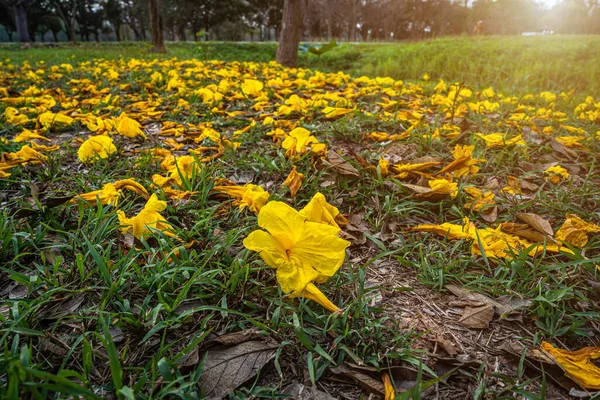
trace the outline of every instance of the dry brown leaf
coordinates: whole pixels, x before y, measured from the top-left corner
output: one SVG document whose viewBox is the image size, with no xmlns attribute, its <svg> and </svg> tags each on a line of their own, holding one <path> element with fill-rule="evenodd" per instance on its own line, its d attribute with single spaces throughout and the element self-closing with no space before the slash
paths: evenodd
<svg viewBox="0 0 600 400">
<path fill-rule="evenodd" d="M 517 236 L 535 243 L 536 242 L 542 242 L 549 237 L 545 235 L 534 229 L 530 225 L 519 223 L 506 222 L 499 225 L 501 230 L 506 233 Z"/>
<path fill-rule="evenodd" d="M 498 207 L 494 206 L 495 207 L 489 207 L 483 210 L 480 215 L 486 222 L 491 223 L 495 222 L 497 220 L 498 216 Z"/>
<path fill-rule="evenodd" d="M 520 312 L 517 312 L 519 308 L 527 307 L 531 305 L 530 300 L 516 298 L 514 299 L 502 298 L 502 301 L 497 301 L 490 298 L 489 297 L 479 293 L 469 291 L 456 285 L 446 285 L 445 287 L 449 290 L 462 301 L 480 302 L 494 307 L 496 312 L 500 319 L 506 319 L 510 320 L 515 319 L 520 319 Z"/>
<path fill-rule="evenodd" d="M 230 393 L 246 381 L 256 375 L 260 369 L 270 361 L 275 356 L 275 352 L 278 346 L 261 341 L 247 341 L 234 346 L 220 346 L 212 348 L 206 353 L 204 368 L 198 384 L 206 397 L 222 397 Z"/>
<path fill-rule="evenodd" d="M 550 237 L 554 236 L 553 230 L 549 222 L 540 216 L 536 214 L 532 213 L 521 213 L 517 214 L 517 218 L 524 222 L 539 232 Z"/>
<path fill-rule="evenodd" d="M 385 394 L 384 384 L 378 379 L 372 377 L 366 373 L 357 369 L 358 368 L 352 368 L 346 364 L 342 364 L 339 366 L 331 369 L 331 372 L 335 374 L 342 375 L 351 379 L 365 389 L 373 392 L 377 392 L 381 394 Z"/>
<path fill-rule="evenodd" d="M 438 336 L 435 340 L 443 349 L 448 355 L 453 356 L 457 355 L 459 353 L 458 352 L 454 344 L 454 343 L 449 340 L 442 337 Z"/>
<path fill-rule="evenodd" d="M 345 176 L 356 178 L 360 177 L 358 170 L 341 157 L 340 155 L 333 151 L 327 152 L 327 162 L 335 169 L 338 174 Z"/>
<path fill-rule="evenodd" d="M 479 307 L 467 307 L 465 308 L 461 317 L 458 322 L 464 326 L 468 328 L 479 329 L 485 329 L 489 327 L 489 324 L 492 320 L 495 312 L 493 305 L 486 305 Z"/>
</svg>

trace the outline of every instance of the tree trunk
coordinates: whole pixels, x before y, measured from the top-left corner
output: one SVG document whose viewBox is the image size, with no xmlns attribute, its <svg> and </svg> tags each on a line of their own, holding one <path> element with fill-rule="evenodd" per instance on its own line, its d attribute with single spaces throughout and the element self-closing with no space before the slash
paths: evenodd
<svg viewBox="0 0 600 400">
<path fill-rule="evenodd" d="M 121 40 L 120 23 L 117 21 L 113 21 L 112 24 L 114 26 L 116 41 L 118 42 L 122 41 Z"/>
<path fill-rule="evenodd" d="M 185 29 L 185 23 L 182 21 L 181 20 L 178 26 L 178 40 L 181 41 L 186 42 L 187 40 Z"/>
<path fill-rule="evenodd" d="M 163 32 L 163 25 L 162 18 L 160 14 L 160 9 L 159 0 L 149 0 L 149 4 L 151 31 L 151 35 L 152 43 L 153 47 L 151 51 L 156 52 L 164 53 L 166 50 L 164 45 Z"/>
<path fill-rule="evenodd" d="M 31 38 L 28 29 L 27 8 L 22 4 L 12 6 L 8 7 L 10 15 L 12 19 L 19 37 L 19 42 L 31 42 Z"/>
<path fill-rule="evenodd" d="M 63 20 L 68 38 L 69 41 L 74 42 L 75 42 L 75 32 L 74 23 L 73 19 L 67 16 L 58 2 L 55 2 L 54 4 L 56 8 L 61 19 Z"/>
<path fill-rule="evenodd" d="M 277 50 L 276 61 L 282 65 L 288 67 L 295 67 L 297 63 L 297 58 L 298 48 L 302 35 L 304 19 L 304 7 L 303 0 L 284 0 L 283 16 L 281 30 L 281 36 L 280 36 Z"/>
<path fill-rule="evenodd" d="M 52 32 L 55 44 L 56 42 L 57 44 L 58 40 L 57 32 L 53 31 Z"/>
</svg>

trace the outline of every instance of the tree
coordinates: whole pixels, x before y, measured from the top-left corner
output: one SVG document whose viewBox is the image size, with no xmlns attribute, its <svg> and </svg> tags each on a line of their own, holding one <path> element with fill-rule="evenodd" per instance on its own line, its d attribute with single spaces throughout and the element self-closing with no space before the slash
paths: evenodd
<svg viewBox="0 0 600 400">
<path fill-rule="evenodd" d="M 35 0 L 0 0 L 0 3 L 6 8 L 19 36 L 19 42 L 30 42 L 31 39 L 28 28 L 28 19 L 27 12 L 28 8 Z"/>
<path fill-rule="evenodd" d="M 283 15 L 281 30 L 281 35 L 279 39 L 276 57 L 276 61 L 281 64 L 288 67 L 295 67 L 297 62 L 298 47 L 301 39 L 304 22 L 304 0 L 284 0 Z"/>
<path fill-rule="evenodd" d="M 163 53 L 167 51 L 164 44 L 163 31 L 163 23 L 160 8 L 159 0 L 149 0 L 149 8 L 151 31 L 151 37 L 153 46 L 151 51 Z"/>
</svg>

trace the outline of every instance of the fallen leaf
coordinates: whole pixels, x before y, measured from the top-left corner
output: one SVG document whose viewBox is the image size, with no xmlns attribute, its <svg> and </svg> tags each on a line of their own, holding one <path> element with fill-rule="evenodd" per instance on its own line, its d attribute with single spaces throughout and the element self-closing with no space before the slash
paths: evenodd
<svg viewBox="0 0 600 400">
<path fill-rule="evenodd" d="M 302 384 L 298 382 L 294 382 L 286 387 L 282 392 L 284 394 L 290 396 L 290 398 L 297 400 L 335 400 L 335 397 L 313 387 L 309 387 Z"/>
<path fill-rule="evenodd" d="M 465 289 L 455 285 L 446 285 L 445 287 L 461 300 L 464 301 L 480 302 L 494 307 L 496 313 L 500 319 L 508 319 L 510 320 L 515 318 L 520 319 L 520 314 L 517 310 L 523 307 L 527 307 L 531 305 L 530 300 L 523 299 L 507 300 L 506 298 L 502 298 L 503 302 L 494 300 L 482 294 L 465 290 Z"/>
<path fill-rule="evenodd" d="M 335 374 L 342 375 L 351 379 L 365 389 L 372 392 L 377 392 L 381 394 L 385 394 L 384 384 L 378 379 L 374 378 L 366 373 L 357 369 L 358 368 L 352 368 L 345 364 L 342 364 L 339 366 L 331 369 L 331 372 Z"/>
<path fill-rule="evenodd" d="M 517 218 L 524 222 L 539 232 L 550 237 L 553 237 L 554 233 L 552 228 L 549 222 L 540 216 L 536 214 L 532 213 L 521 213 L 517 214 Z"/>
<path fill-rule="evenodd" d="M 202 390 L 202 395 L 208 397 L 223 397 L 230 393 L 246 381 L 251 378 L 274 357 L 277 346 L 261 341 L 247 341 L 234 346 L 219 346 L 207 350 L 203 372 L 198 383 L 199 386 Z"/>
<path fill-rule="evenodd" d="M 340 155 L 333 151 L 327 152 L 327 162 L 335 169 L 338 174 L 345 176 L 356 178 L 360 177 L 358 170 L 343 159 Z"/>
<path fill-rule="evenodd" d="M 479 329 L 485 329 L 489 327 L 489 323 L 492 321 L 494 314 L 494 308 L 491 304 L 478 307 L 467 307 L 465 308 L 461 317 L 458 322 L 464 326 L 468 328 Z"/>
</svg>

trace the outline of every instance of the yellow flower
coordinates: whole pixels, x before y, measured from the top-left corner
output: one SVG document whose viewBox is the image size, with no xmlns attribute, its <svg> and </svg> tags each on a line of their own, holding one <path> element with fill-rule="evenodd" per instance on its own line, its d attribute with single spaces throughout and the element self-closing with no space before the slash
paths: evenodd
<svg viewBox="0 0 600 400">
<path fill-rule="evenodd" d="M 541 348 L 545 352 L 550 355 L 555 362 L 564 370 L 566 375 L 582 387 L 586 389 L 596 390 L 600 389 L 600 368 L 594 362 L 600 358 L 600 347 L 585 347 L 575 351 L 571 351 L 559 349 L 546 342 L 542 342 Z"/>
<path fill-rule="evenodd" d="M 153 194 L 148 201 L 142 211 L 136 216 L 128 219 L 122 210 L 117 211 L 122 233 L 124 234 L 131 230 L 134 237 L 140 239 L 145 235 L 152 233 L 156 230 L 162 231 L 164 233 L 169 236 L 175 236 L 172 232 L 172 226 L 161 216 L 159 212 L 164 210 L 167 205 L 165 201 L 158 200 L 156 194 Z"/>
<path fill-rule="evenodd" d="M 526 144 L 521 134 L 518 135 L 512 138 L 505 138 L 505 135 L 501 133 L 484 134 L 480 133 L 476 133 L 477 136 L 484 140 L 487 148 L 493 149 L 497 149 L 507 147 L 513 145 L 524 145 Z"/>
<path fill-rule="evenodd" d="M 263 83 L 257 80 L 250 79 L 246 79 L 242 85 L 241 86 L 242 91 L 245 95 L 253 97 L 256 97 L 262 93 L 260 93 L 264 87 Z"/>
<path fill-rule="evenodd" d="M 567 243 L 574 247 L 581 248 L 587 244 L 588 240 L 587 234 L 600 232 L 600 226 L 585 221 L 575 215 L 567 214 L 566 219 L 561 228 L 556 232 L 555 237 L 556 240 Z"/>
<path fill-rule="evenodd" d="M 324 195 L 320 193 L 316 193 L 306 206 L 299 212 L 302 216 L 306 217 L 307 221 L 320 223 L 333 226 L 337 228 L 344 225 L 348 224 L 348 220 L 344 217 L 336 207 L 328 203 Z"/>
<path fill-rule="evenodd" d="M 547 180 L 554 184 L 558 184 L 570 177 L 570 175 L 566 169 L 561 166 L 557 165 L 548 168 L 544 171 L 544 175 L 545 175 Z"/>
<path fill-rule="evenodd" d="M 386 177 L 389 175 L 390 171 L 390 161 L 386 159 L 383 156 L 379 159 L 378 164 L 379 170 L 382 177 Z"/>
<path fill-rule="evenodd" d="M 118 205 L 119 198 L 122 194 L 122 190 L 125 189 L 130 190 L 146 198 L 148 197 L 148 193 L 144 187 L 133 179 L 125 179 L 105 184 L 102 189 L 81 194 L 73 198 L 70 202 L 73 203 L 79 200 L 85 200 L 95 205 L 99 199 L 102 205 L 112 204 L 114 206 Z"/>
<path fill-rule="evenodd" d="M 212 187 L 215 191 L 226 194 L 236 199 L 236 200 L 233 204 L 237 206 L 241 209 L 248 207 L 253 213 L 258 213 L 268 200 L 270 194 L 260 186 L 252 184 L 247 184 L 244 186 L 237 186 L 233 185 L 229 186 L 223 185 Z"/>
<path fill-rule="evenodd" d="M 463 187 L 463 191 L 468 194 L 471 198 L 471 202 L 465 204 L 465 208 L 474 210 L 479 211 L 486 206 L 490 206 L 495 204 L 495 196 L 492 192 L 488 191 L 484 192 L 480 189 L 473 186 Z"/>
<path fill-rule="evenodd" d="M 282 148 L 286 150 L 286 157 L 289 158 L 296 156 L 297 154 L 301 154 L 305 153 L 310 146 L 314 144 L 313 147 L 317 147 L 318 150 L 321 150 L 321 147 L 325 147 L 315 137 L 311 135 L 309 131 L 303 128 L 299 127 L 292 130 L 285 138 L 282 143 Z"/>
<path fill-rule="evenodd" d="M 182 156 L 177 158 L 171 157 L 166 159 L 160 164 L 171 173 L 168 178 L 162 177 L 159 175 L 154 175 L 153 180 L 159 187 L 164 188 L 170 184 L 175 184 L 183 188 L 183 180 L 189 181 L 198 170 L 199 168 L 198 164 L 193 156 Z"/>
<path fill-rule="evenodd" d="M 102 135 L 97 136 L 92 136 L 88 138 L 85 142 L 83 142 L 78 151 L 78 156 L 81 161 L 85 163 L 94 160 L 96 157 L 101 158 L 107 158 L 111 154 L 117 151 L 117 149 L 113 143 L 112 139 L 110 137 Z"/>
<path fill-rule="evenodd" d="M 475 146 L 464 145 L 466 146 L 456 145 L 453 154 L 455 160 L 439 171 L 438 175 L 452 172 L 455 177 L 459 178 L 468 174 L 475 175 L 480 169 L 476 164 L 487 161 L 483 159 L 472 159 L 472 153 L 475 147 Z"/>
<path fill-rule="evenodd" d="M 432 192 L 439 194 L 443 194 L 450 195 L 451 198 L 455 198 L 458 193 L 458 184 L 454 182 L 449 181 L 445 179 L 433 179 L 428 182 Z"/>
<path fill-rule="evenodd" d="M 296 167 L 294 166 L 292 171 L 289 174 L 283 184 L 289 188 L 292 199 L 299 189 L 305 176 L 301 173 L 298 173 Z"/>
<path fill-rule="evenodd" d="M 338 117 L 343 116 L 352 112 L 356 109 L 355 108 L 351 108 L 333 107 L 328 106 L 323 109 L 323 114 L 325 114 L 326 118 L 331 119 Z"/>
<path fill-rule="evenodd" d="M 24 129 L 22 132 L 14 137 L 14 142 L 21 142 L 30 141 L 35 139 L 47 141 L 51 141 L 51 140 L 37 133 L 27 129 Z"/>
<path fill-rule="evenodd" d="M 38 121 L 43 127 L 47 129 L 54 125 L 55 126 L 67 126 L 73 123 L 74 119 L 70 117 L 63 114 L 53 113 L 48 111 L 43 113 L 38 116 Z"/>
<path fill-rule="evenodd" d="M 116 120 L 118 122 L 116 129 L 119 134 L 127 137 L 134 138 L 140 136 L 146 140 L 146 136 L 142 130 L 140 123 L 130 118 L 123 112 Z"/>
<path fill-rule="evenodd" d="M 340 311 L 318 289 L 312 282 L 323 283 L 333 276 L 342 265 L 345 257 L 345 250 L 351 243 L 338 237 L 340 229 L 336 227 L 308 221 L 306 217 L 284 203 L 272 201 L 262 208 L 258 216 L 258 225 L 265 230 L 255 230 L 242 242 L 246 248 L 258 252 L 263 260 L 270 266 L 276 269 L 276 277 L 284 293 L 291 293 L 290 297 L 304 296 L 317 302 L 333 312 Z"/>
<path fill-rule="evenodd" d="M 410 173 L 418 171 L 423 171 L 428 169 L 434 166 L 440 165 L 442 163 L 434 161 L 429 162 L 419 163 L 410 163 L 394 164 L 391 169 L 397 174 L 393 177 L 399 179 L 404 179 L 408 177 Z"/>
</svg>

